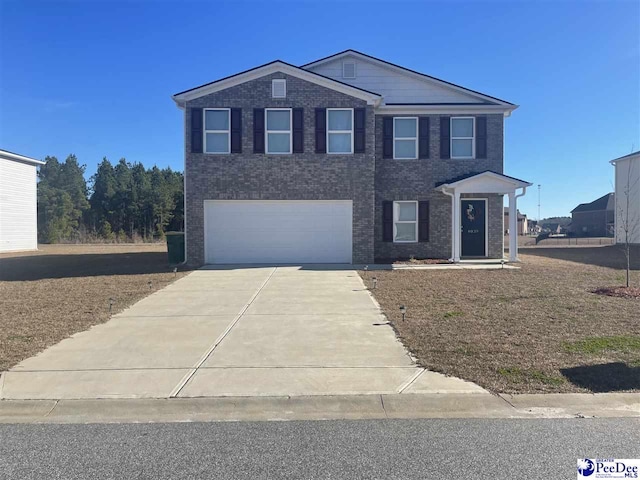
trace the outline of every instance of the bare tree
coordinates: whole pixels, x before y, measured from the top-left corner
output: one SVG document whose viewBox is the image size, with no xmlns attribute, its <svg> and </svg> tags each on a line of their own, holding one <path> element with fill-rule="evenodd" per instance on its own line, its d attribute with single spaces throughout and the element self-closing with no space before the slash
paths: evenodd
<svg viewBox="0 0 640 480">
<path fill-rule="evenodd" d="M 632 180 L 632 176 L 634 163 L 633 159 L 628 159 L 627 175 L 621 189 L 619 189 L 618 177 L 620 173 L 616 164 L 616 213 L 617 217 L 616 230 L 616 242 L 620 241 L 617 234 L 622 233 L 623 248 L 626 261 L 626 287 L 630 286 L 631 245 L 637 235 L 640 236 L 640 208 L 631 209 L 633 199 L 637 197 L 640 201 L 640 192 L 638 192 L 640 177 L 640 171 Z"/>
</svg>

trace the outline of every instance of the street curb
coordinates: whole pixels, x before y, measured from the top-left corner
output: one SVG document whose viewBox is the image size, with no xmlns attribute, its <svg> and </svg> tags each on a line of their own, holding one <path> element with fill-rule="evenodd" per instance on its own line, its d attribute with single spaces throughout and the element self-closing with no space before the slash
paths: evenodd
<svg viewBox="0 0 640 480">
<path fill-rule="evenodd" d="M 640 393 L 588 394 L 493 395 L 488 394 L 409 394 L 281 397 L 236 397 L 148 399 L 54 400 L 0 400 L 0 423 L 50 423 L 55 424 L 122 423 L 198 422 L 324 420 L 463 418 L 498 418 L 502 419 L 531 418 L 640 417 Z"/>
</svg>

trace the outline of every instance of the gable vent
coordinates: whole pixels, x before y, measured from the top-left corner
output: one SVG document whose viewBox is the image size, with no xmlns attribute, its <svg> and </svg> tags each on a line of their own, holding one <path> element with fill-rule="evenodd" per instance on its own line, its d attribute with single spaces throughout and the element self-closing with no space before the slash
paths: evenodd
<svg viewBox="0 0 640 480">
<path fill-rule="evenodd" d="M 344 61 L 342 67 L 343 65 L 343 78 L 348 79 L 355 79 L 356 77 L 356 63 L 353 61 Z"/>
<path fill-rule="evenodd" d="M 273 79 L 272 82 L 272 98 L 286 98 L 286 79 Z"/>
</svg>

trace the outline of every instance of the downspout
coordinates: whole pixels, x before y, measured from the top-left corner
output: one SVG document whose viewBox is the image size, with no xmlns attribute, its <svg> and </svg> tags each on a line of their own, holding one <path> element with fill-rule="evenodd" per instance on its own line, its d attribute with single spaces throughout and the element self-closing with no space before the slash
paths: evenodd
<svg viewBox="0 0 640 480">
<path fill-rule="evenodd" d="M 187 110 L 186 103 L 176 99 L 174 95 L 172 98 L 176 103 L 177 108 L 183 111 L 184 115 L 184 132 L 185 138 L 184 149 L 183 172 L 183 215 L 184 237 L 184 258 L 183 262 L 179 263 L 178 266 L 185 266 L 187 263 L 187 195 L 186 191 L 187 175 L 187 152 L 186 147 L 187 123 Z"/>
<path fill-rule="evenodd" d="M 186 136 L 188 133 L 186 128 L 188 115 L 187 114 L 186 101 L 183 108 L 184 114 L 185 144 L 184 151 L 183 184 L 183 215 L 184 237 L 184 261 L 179 265 L 187 265 L 187 213 L 187 189 L 186 191 L 187 183 L 187 159 L 186 140 Z"/>
</svg>

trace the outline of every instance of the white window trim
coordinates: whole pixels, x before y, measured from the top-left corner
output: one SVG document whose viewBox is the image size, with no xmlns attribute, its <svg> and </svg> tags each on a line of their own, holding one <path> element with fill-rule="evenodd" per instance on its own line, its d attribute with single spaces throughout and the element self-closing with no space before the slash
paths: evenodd
<svg viewBox="0 0 640 480">
<path fill-rule="evenodd" d="M 292 153 L 292 108 L 265 108 L 265 150 L 266 154 L 273 155 L 286 155 Z M 289 111 L 289 131 L 281 130 L 268 130 L 268 111 Z M 268 137 L 269 133 L 276 134 L 289 134 L 289 152 L 269 152 L 269 144 Z"/>
<path fill-rule="evenodd" d="M 418 117 L 393 117 L 393 159 L 404 160 L 409 160 L 418 159 L 418 152 L 419 144 L 418 146 L 419 130 L 419 122 Z M 395 134 L 396 130 L 395 124 L 397 119 L 411 119 L 415 120 L 416 124 L 416 134 L 415 138 L 409 137 L 400 137 L 396 138 Z M 415 142 L 415 156 L 411 157 L 400 157 L 396 156 L 396 140 L 401 140 L 408 141 L 413 139 Z"/>
<path fill-rule="evenodd" d="M 456 117 L 450 117 L 450 153 L 451 151 L 450 159 L 475 159 L 475 150 L 476 124 L 475 117 L 469 116 L 460 116 Z M 473 128 L 472 135 L 471 137 L 453 137 L 453 119 L 471 119 Z M 453 143 L 454 139 L 467 140 L 471 140 L 472 148 L 472 152 L 471 156 L 453 156 Z"/>
<path fill-rule="evenodd" d="M 342 66 L 342 78 L 347 79 L 355 79 L 357 75 L 357 71 L 356 62 L 354 61 L 343 61 Z M 353 64 L 353 72 L 354 72 L 353 76 L 347 76 L 345 73 L 345 65 L 347 65 L 348 64 Z"/>
<path fill-rule="evenodd" d="M 327 108 L 326 121 L 326 153 L 332 155 L 348 155 L 354 153 L 354 125 L 355 121 L 354 116 L 354 108 Z M 329 111 L 351 111 L 351 130 L 329 130 Z M 329 138 L 331 134 L 346 134 L 350 134 L 351 141 L 350 144 L 350 152 L 329 152 L 330 145 Z"/>
<path fill-rule="evenodd" d="M 278 98 L 283 99 L 281 98 L 286 98 L 287 88 L 286 79 L 273 79 L 272 82 L 272 98 Z M 284 85 L 284 95 L 280 96 L 276 96 L 275 93 L 275 85 L 277 84 L 280 83 Z"/>
<path fill-rule="evenodd" d="M 419 209 L 418 201 L 393 201 L 393 243 L 418 243 L 418 236 L 419 232 L 418 228 L 419 214 L 418 207 Z M 411 203 L 415 204 L 416 220 L 414 221 L 401 221 L 397 220 L 399 209 L 397 205 L 401 203 Z M 397 231 L 396 230 L 396 223 L 411 224 L 415 224 L 415 240 L 396 240 Z"/>
<path fill-rule="evenodd" d="M 210 155 L 223 155 L 230 154 L 231 144 L 231 108 L 203 108 L 203 153 Z M 226 111 L 228 116 L 228 126 L 229 126 L 227 130 L 206 130 L 206 111 Z M 227 133 L 228 137 L 227 152 L 208 152 L 206 140 L 207 140 L 207 133 Z"/>
</svg>

